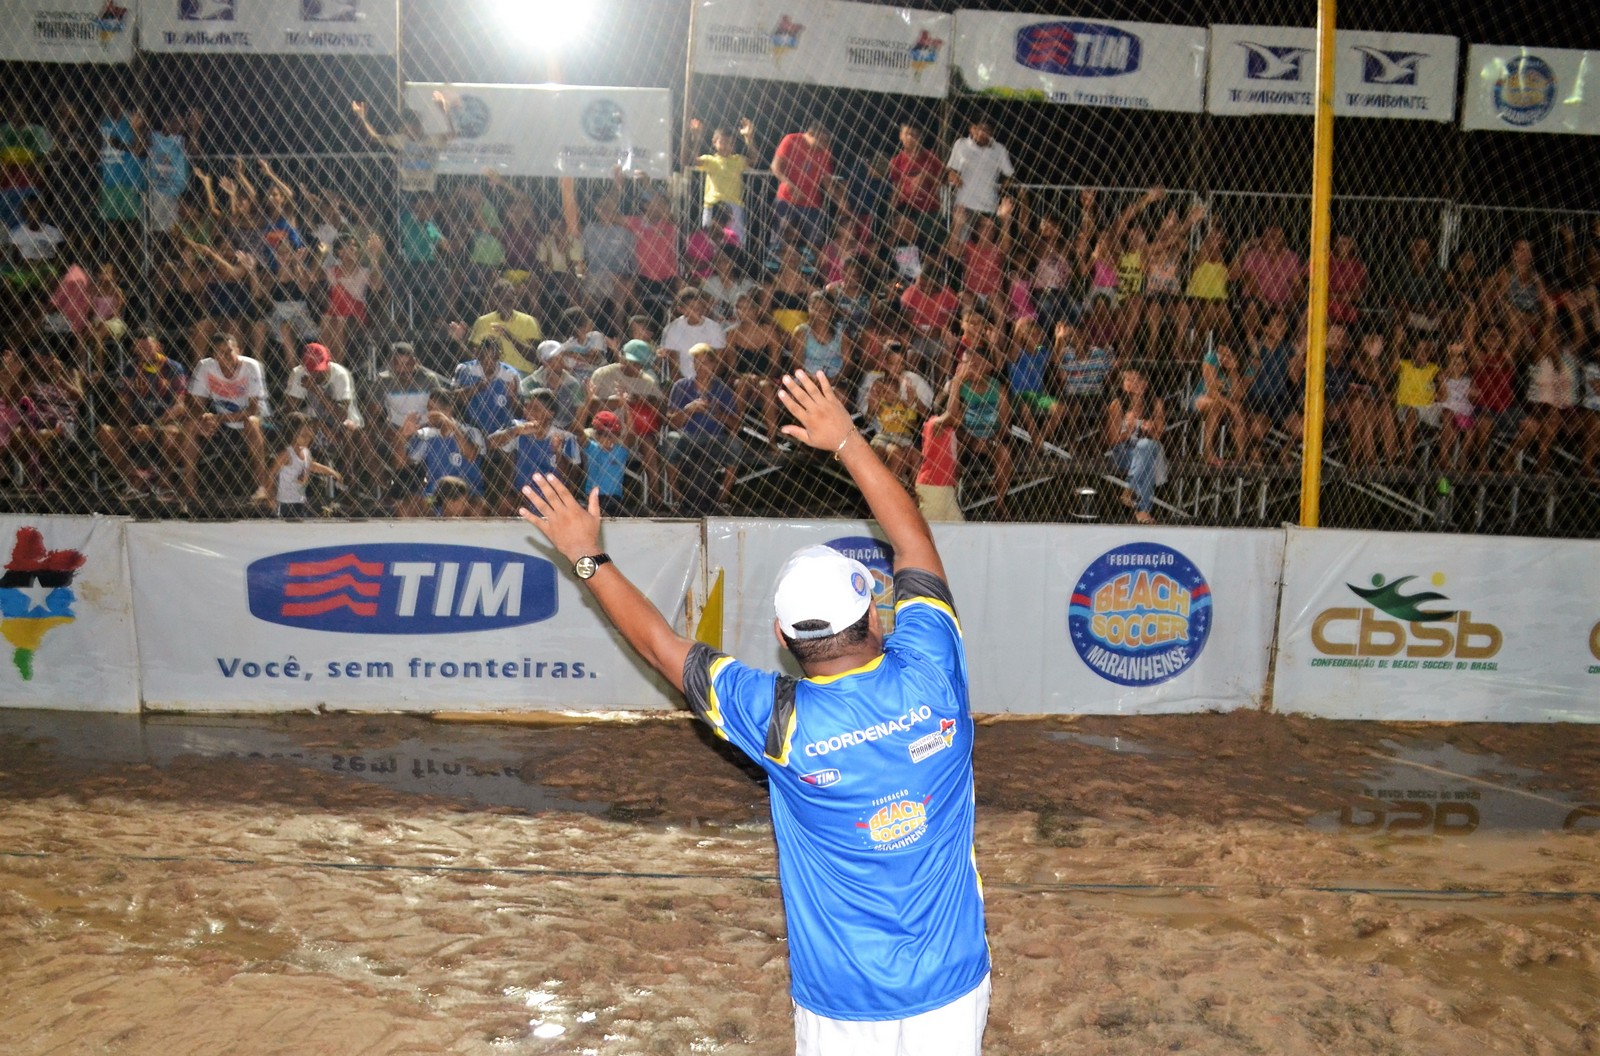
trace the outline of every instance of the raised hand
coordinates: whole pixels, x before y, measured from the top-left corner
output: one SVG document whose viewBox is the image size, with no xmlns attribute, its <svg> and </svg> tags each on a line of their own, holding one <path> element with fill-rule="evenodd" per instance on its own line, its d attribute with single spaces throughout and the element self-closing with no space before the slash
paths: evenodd
<svg viewBox="0 0 1600 1056">
<path fill-rule="evenodd" d="M 527 503 L 518 511 L 520 517 L 534 526 L 569 560 L 598 553 L 601 519 L 598 488 L 590 490 L 587 506 L 581 505 L 568 488 L 552 474 L 535 474 L 529 484 L 520 489 Z"/>
<path fill-rule="evenodd" d="M 779 399 L 800 424 L 782 426 L 783 433 L 809 446 L 822 450 L 837 452 L 856 429 L 849 412 L 832 388 L 825 374 L 819 371 L 813 376 L 798 371 L 782 376 L 782 387 L 778 392 Z"/>
</svg>

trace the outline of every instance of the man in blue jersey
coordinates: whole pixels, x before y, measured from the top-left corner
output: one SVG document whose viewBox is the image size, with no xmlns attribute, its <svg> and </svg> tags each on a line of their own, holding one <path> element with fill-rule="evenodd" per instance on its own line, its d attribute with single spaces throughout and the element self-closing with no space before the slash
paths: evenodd
<svg viewBox="0 0 1600 1056">
<path fill-rule="evenodd" d="M 569 560 L 628 643 L 683 694 L 698 716 L 767 771 L 788 931 L 798 1056 L 975 1056 L 980 1050 L 991 988 L 981 888 L 973 850 L 974 798 L 966 667 L 959 623 L 930 530 L 908 494 L 860 434 L 824 375 L 786 374 L 779 397 L 800 424 L 783 427 L 786 435 L 836 456 L 857 483 L 895 552 L 895 620 L 892 634 L 882 634 L 868 568 L 824 546 L 801 548 L 780 569 L 775 592 L 775 632 L 806 673 L 802 680 L 757 670 L 679 635 L 601 550 L 598 494 L 583 505 L 555 478 L 540 474 L 522 491 L 529 504 L 521 511 Z"/>
</svg>

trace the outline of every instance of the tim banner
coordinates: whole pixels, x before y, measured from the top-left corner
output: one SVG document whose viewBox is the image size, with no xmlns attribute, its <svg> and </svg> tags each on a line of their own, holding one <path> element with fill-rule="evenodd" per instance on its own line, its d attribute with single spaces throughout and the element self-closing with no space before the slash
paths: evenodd
<svg viewBox="0 0 1600 1056">
<path fill-rule="evenodd" d="M 1338 31 L 1336 41 L 1334 113 L 1338 116 L 1388 118 L 1445 122 L 1454 121 L 1459 45 L 1456 37 L 1433 35 Z M 1310 28 L 1231 25 L 1211 26 L 1207 112 L 1220 115 L 1314 114 L 1317 32 Z"/>
<path fill-rule="evenodd" d="M 1084 106 L 1198 113 L 1204 108 L 1207 35 L 1206 28 L 962 10 L 956 13 L 954 88 L 1002 98 Z"/>
<path fill-rule="evenodd" d="M 133 525 L 128 541 L 136 617 L 146 632 L 139 651 L 145 702 L 151 708 L 195 711 L 339 709 L 396 711 L 565 709 L 665 709 L 678 703 L 675 695 L 617 637 L 563 559 L 515 523 L 409 522 L 217 525 L 157 523 Z M 689 587 L 699 574 L 699 527 L 690 522 L 615 522 L 607 526 L 603 545 L 652 602 L 681 627 Z"/>
<path fill-rule="evenodd" d="M 1590 83 L 1597 72 L 1589 60 L 1600 62 L 1600 53 L 1567 49 L 1473 44 L 1469 50 L 1462 123 L 1464 130 L 1549 133 L 1600 134 L 1600 101 Z"/>
<path fill-rule="evenodd" d="M 126 63 L 132 59 L 137 0 L 10 0 L 0 5 L 0 61 L 79 63 Z"/>
<path fill-rule="evenodd" d="M 442 92 L 456 134 L 439 157 L 438 173 L 475 176 L 490 168 L 510 176 L 610 178 L 618 165 L 627 171 L 643 171 L 656 180 L 671 176 L 671 94 L 669 89 L 411 82 L 406 85 L 406 103 L 420 115 L 428 133 L 444 133 L 449 130 L 433 93 Z"/>
<path fill-rule="evenodd" d="M 137 712 L 139 703 L 133 612 L 124 542 L 125 521 L 111 518 L 0 515 L 0 654 L 0 704 L 6 707 Z"/>
<path fill-rule="evenodd" d="M 143 51 L 196 53 L 356 55 L 395 56 L 398 33 L 398 0 L 145 0 L 140 7 L 141 30 L 139 46 Z"/>
<path fill-rule="evenodd" d="M 948 87 L 953 19 L 949 14 L 839 0 L 695 0 L 692 58 L 693 72 L 943 98 Z"/>
<path fill-rule="evenodd" d="M 1281 531 L 1212 531 L 983 524 L 934 526 L 967 646 L 972 707 L 978 712 L 1125 714 L 1188 712 L 1260 706 L 1267 676 L 1283 537 Z M 880 623 L 892 632 L 894 604 L 891 549 L 871 522 L 773 522 L 714 520 L 707 522 L 707 567 L 726 569 L 729 583 L 724 632 L 725 650 L 748 663 L 800 673 L 773 636 L 772 579 L 789 553 L 803 545 L 825 543 L 863 562 L 872 573 Z"/>
<path fill-rule="evenodd" d="M 1600 543 L 1441 535 L 1321 531 L 1289 531 L 1273 693 L 1276 710 L 1334 718 L 1447 721 L 1600 721 Z"/>
</svg>

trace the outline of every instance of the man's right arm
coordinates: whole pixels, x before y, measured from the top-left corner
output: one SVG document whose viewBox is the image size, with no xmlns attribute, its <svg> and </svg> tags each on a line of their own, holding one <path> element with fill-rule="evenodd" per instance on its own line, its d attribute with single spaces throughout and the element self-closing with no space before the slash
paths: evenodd
<svg viewBox="0 0 1600 1056">
<path fill-rule="evenodd" d="M 905 488 L 856 429 L 849 412 L 820 371 L 814 376 L 798 372 L 784 375 L 778 397 L 801 425 L 784 427 L 784 432 L 817 449 L 831 451 L 850 473 L 895 552 L 894 569 L 921 568 L 944 580 L 945 572 L 930 529 Z"/>
</svg>

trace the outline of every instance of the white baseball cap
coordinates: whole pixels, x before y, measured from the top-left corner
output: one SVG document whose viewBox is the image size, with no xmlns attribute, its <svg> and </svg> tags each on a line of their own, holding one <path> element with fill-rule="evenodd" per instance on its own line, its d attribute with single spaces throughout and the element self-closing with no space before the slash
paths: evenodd
<svg viewBox="0 0 1600 1056">
<path fill-rule="evenodd" d="M 778 573 L 774 598 L 776 616 L 782 633 L 792 639 L 818 639 L 840 633 L 856 623 L 873 603 L 873 577 L 865 565 L 825 545 L 809 545 L 798 550 L 790 556 Z M 794 625 L 807 621 L 823 621 L 825 628 L 797 631 Z"/>
<path fill-rule="evenodd" d="M 537 348 L 537 357 L 542 364 L 548 364 L 566 350 L 562 343 L 554 340 L 544 340 Z"/>
</svg>

